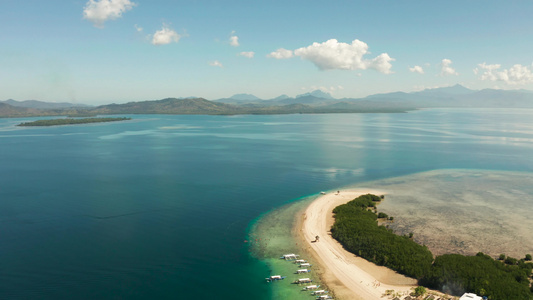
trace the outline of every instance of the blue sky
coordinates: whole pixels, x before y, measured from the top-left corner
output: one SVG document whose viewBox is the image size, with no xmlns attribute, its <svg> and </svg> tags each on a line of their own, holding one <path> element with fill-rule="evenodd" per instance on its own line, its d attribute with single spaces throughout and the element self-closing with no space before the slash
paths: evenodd
<svg viewBox="0 0 533 300">
<path fill-rule="evenodd" d="M 42 0 L 36 1 L 0 0 L 0 99 L 36 100 L 95 104 L 116 103 L 173 97 L 197 96 L 212 100 L 240 93 L 250 93 L 264 99 L 273 98 L 282 94 L 293 96 L 320 88 L 336 97 L 362 97 L 370 94 L 398 91 L 414 91 L 428 88 L 461 84 L 473 89 L 493 88 L 533 90 L 533 1 L 298 1 L 234 1 L 92 0 Z"/>
</svg>

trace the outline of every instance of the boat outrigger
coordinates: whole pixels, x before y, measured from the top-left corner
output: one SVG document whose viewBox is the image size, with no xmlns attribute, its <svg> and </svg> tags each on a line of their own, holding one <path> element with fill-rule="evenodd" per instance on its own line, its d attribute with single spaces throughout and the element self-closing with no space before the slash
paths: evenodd
<svg viewBox="0 0 533 300">
<path fill-rule="evenodd" d="M 308 263 L 302 263 L 301 262 L 300 267 L 309 267 L 312 265 Z"/>
<path fill-rule="evenodd" d="M 310 285 L 305 287 L 301 290 L 310 290 L 317 289 L 321 286 L 319 285 Z"/>
<path fill-rule="evenodd" d="M 299 256 L 300 255 L 294 254 L 285 254 L 280 257 L 281 259 L 290 260 L 296 260 Z"/>
<path fill-rule="evenodd" d="M 297 270 L 295 274 L 309 273 L 311 270 L 309 269 L 301 269 Z"/>
<path fill-rule="evenodd" d="M 266 278 L 266 281 L 269 282 L 277 281 L 282 280 L 286 278 L 286 276 L 277 275 L 273 275 L 268 278 Z"/>
</svg>

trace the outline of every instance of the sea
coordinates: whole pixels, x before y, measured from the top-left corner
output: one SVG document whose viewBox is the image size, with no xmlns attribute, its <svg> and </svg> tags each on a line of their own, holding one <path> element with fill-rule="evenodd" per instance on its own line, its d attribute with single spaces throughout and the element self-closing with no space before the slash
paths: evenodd
<svg viewBox="0 0 533 300">
<path fill-rule="evenodd" d="M 321 191 L 335 190 L 344 186 L 445 169 L 500 171 L 531 175 L 533 171 L 533 109 L 426 109 L 405 113 L 253 115 L 223 116 L 186 115 L 127 115 L 133 120 L 107 123 L 47 127 L 18 127 L 17 124 L 42 118 L 0 118 L 0 299 L 276 299 L 280 297 L 264 279 L 273 273 L 270 261 L 285 253 L 259 253 L 257 245 L 263 238 L 256 232 L 257 224 L 278 226 L 280 231 L 285 230 L 270 213 L 284 207 L 316 196 Z"/>
</svg>

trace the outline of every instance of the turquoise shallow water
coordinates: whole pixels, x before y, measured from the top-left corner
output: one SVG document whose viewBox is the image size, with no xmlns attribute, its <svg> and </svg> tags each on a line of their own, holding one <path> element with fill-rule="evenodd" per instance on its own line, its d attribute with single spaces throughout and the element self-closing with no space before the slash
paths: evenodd
<svg viewBox="0 0 533 300">
<path fill-rule="evenodd" d="M 259 116 L 131 116 L 134 120 L 126 122 L 43 128 L 19 128 L 14 125 L 33 118 L 0 119 L 0 299 L 143 299 L 147 298 L 244 299 L 270 299 L 275 292 L 263 281 L 270 271 L 270 265 L 250 254 L 251 249 L 246 241 L 252 224 L 263 214 L 306 195 L 355 183 L 443 168 L 489 169 L 533 172 L 533 110 L 428 110 L 402 114 L 347 114 Z"/>
</svg>

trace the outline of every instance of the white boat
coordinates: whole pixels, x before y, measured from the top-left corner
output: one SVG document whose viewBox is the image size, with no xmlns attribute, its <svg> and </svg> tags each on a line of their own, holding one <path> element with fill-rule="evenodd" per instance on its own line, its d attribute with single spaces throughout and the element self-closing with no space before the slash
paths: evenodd
<svg viewBox="0 0 533 300">
<path fill-rule="evenodd" d="M 280 257 L 281 259 L 290 260 L 295 260 L 300 256 L 296 254 L 286 254 Z"/>
<path fill-rule="evenodd" d="M 296 274 L 308 273 L 311 271 L 308 269 L 300 269 L 296 271 Z"/>
<path fill-rule="evenodd" d="M 319 295 L 321 296 L 317 296 L 316 299 L 319 300 L 333 299 L 334 298 L 328 295 Z"/>
<path fill-rule="evenodd" d="M 310 283 L 313 281 L 309 278 L 299 278 L 301 279 L 296 279 L 298 280 L 294 281 L 294 283 L 299 284 L 306 283 Z"/>
<path fill-rule="evenodd" d="M 318 290 L 313 292 L 312 291 L 312 295 L 321 295 L 326 294 L 329 292 L 325 290 Z"/>
<path fill-rule="evenodd" d="M 305 287 L 304 286 L 303 290 L 311 290 L 316 289 L 320 287 L 320 285 L 310 285 Z"/>
<path fill-rule="evenodd" d="M 297 263 L 306 263 L 307 261 L 303 259 L 298 259 L 293 262 Z"/>
<path fill-rule="evenodd" d="M 273 275 L 268 278 L 266 278 L 267 283 L 268 282 L 271 282 L 285 279 L 287 277 L 285 276 L 277 275 Z"/>
<path fill-rule="evenodd" d="M 325 195 L 326 193 L 327 192 L 322 192 L 324 191 L 320 192 L 321 195 Z"/>
<path fill-rule="evenodd" d="M 312 265 L 308 263 L 302 263 L 301 262 L 300 267 L 309 267 Z"/>
</svg>

